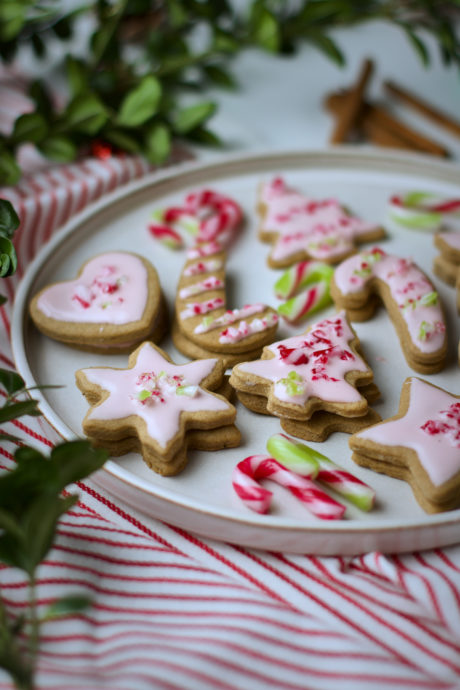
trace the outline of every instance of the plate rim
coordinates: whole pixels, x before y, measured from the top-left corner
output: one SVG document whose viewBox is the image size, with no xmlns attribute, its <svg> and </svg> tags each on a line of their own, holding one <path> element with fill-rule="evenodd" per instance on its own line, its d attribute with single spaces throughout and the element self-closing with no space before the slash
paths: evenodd
<svg viewBox="0 0 460 690">
<path fill-rule="evenodd" d="M 335 146 L 326 148 L 293 149 L 229 154 L 207 161 L 188 161 L 155 171 L 121 186 L 92 203 L 76 214 L 43 245 L 28 265 L 16 288 L 11 327 L 11 341 L 15 365 L 28 386 L 36 383 L 29 365 L 23 335 L 28 312 L 27 307 L 31 288 L 44 260 L 66 241 L 88 218 L 93 218 L 115 203 L 123 203 L 128 197 L 149 187 L 163 186 L 173 179 L 179 186 L 187 186 L 189 177 L 209 176 L 216 169 L 222 177 L 234 175 L 233 167 L 259 168 L 264 162 L 268 168 L 298 166 L 303 168 L 340 166 L 344 169 L 362 169 L 363 164 L 383 172 L 407 173 L 451 184 L 460 184 L 460 167 L 451 161 L 437 160 L 422 154 L 380 150 L 372 147 Z M 184 496 L 181 500 L 174 497 L 174 491 L 146 482 L 109 458 L 101 471 L 92 477 L 104 487 L 104 472 L 114 481 L 123 483 L 147 496 L 151 496 L 172 506 L 179 506 L 207 518 L 216 518 L 249 528 L 302 534 L 355 536 L 397 532 L 403 530 L 416 531 L 439 527 L 446 528 L 460 523 L 460 510 L 427 515 L 428 523 L 416 518 L 403 524 L 399 521 L 390 519 L 375 525 L 367 525 L 349 520 L 316 523 L 301 525 L 286 518 L 279 522 L 279 516 L 235 515 L 225 511 L 218 513 L 199 505 L 195 499 Z M 38 390 L 33 396 L 38 397 L 44 417 L 60 436 L 66 440 L 78 438 Z M 256 172 L 250 169 L 241 174 Z"/>
</svg>

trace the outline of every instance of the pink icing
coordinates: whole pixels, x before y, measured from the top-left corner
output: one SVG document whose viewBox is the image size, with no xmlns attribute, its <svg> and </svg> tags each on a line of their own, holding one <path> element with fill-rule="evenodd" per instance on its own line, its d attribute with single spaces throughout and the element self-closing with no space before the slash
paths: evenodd
<svg viewBox="0 0 460 690">
<path fill-rule="evenodd" d="M 366 252 L 362 252 L 347 259 L 336 268 L 334 278 L 337 286 L 343 295 L 359 293 L 372 277 L 377 277 L 388 285 L 392 297 L 398 305 L 400 315 L 406 324 L 412 341 L 420 351 L 427 353 L 436 351 L 443 346 L 445 339 L 445 323 L 439 300 L 432 284 L 412 261 L 387 254 L 377 247 Z"/>
<path fill-rule="evenodd" d="M 443 239 L 443 241 L 451 248 L 460 251 L 460 232 L 442 232 L 437 235 Z"/>
<path fill-rule="evenodd" d="M 182 412 L 216 412 L 229 410 L 231 406 L 228 402 L 199 387 L 195 390 L 196 386 L 212 372 L 218 360 L 214 359 L 199 360 L 180 366 L 170 363 L 149 343 L 144 343 L 138 355 L 136 365 L 130 369 L 90 368 L 82 370 L 88 381 L 109 392 L 108 398 L 98 405 L 91 408 L 88 418 L 102 420 L 124 419 L 132 415 L 137 415 L 145 421 L 148 434 L 164 448 L 180 429 L 180 417 Z M 177 390 L 178 386 L 187 386 L 189 394 L 178 394 Z M 151 394 L 145 399 L 141 399 L 144 389 Z"/>
<path fill-rule="evenodd" d="M 180 314 L 180 319 L 186 319 L 191 318 L 195 316 L 202 315 L 219 308 L 223 307 L 225 303 L 223 298 L 218 297 L 207 301 L 190 303 L 186 307 Z"/>
<path fill-rule="evenodd" d="M 223 344 L 235 343 L 248 337 L 256 333 L 266 330 L 274 325 L 278 322 L 278 316 L 272 313 L 261 319 L 255 319 L 248 323 L 245 321 L 241 321 L 237 327 L 230 326 L 221 332 L 219 338 L 219 342 Z"/>
<path fill-rule="evenodd" d="M 194 246 L 187 250 L 187 259 L 195 259 L 213 255 L 222 251 L 222 245 L 213 240 L 209 242 Z"/>
<path fill-rule="evenodd" d="M 246 305 L 240 309 L 227 310 L 226 313 L 219 317 L 213 319 L 211 318 L 205 320 L 194 329 L 195 334 L 205 333 L 220 327 L 231 324 L 238 320 L 243 319 L 266 310 L 266 305 L 258 303 L 251 305 Z"/>
<path fill-rule="evenodd" d="M 223 262 L 218 259 L 212 259 L 205 261 L 200 261 L 185 268 L 182 275 L 189 277 L 211 272 L 221 270 L 223 266 Z"/>
<path fill-rule="evenodd" d="M 192 284 L 183 288 L 179 292 L 179 297 L 183 299 L 199 294 L 203 292 L 222 288 L 224 285 L 223 281 L 215 276 L 210 276 L 210 277 L 200 282 Z"/>
<path fill-rule="evenodd" d="M 279 233 L 277 239 L 273 247 L 271 257 L 276 260 L 282 260 L 301 251 L 306 251 L 312 257 L 318 259 L 328 259 L 348 253 L 354 248 L 354 239 L 377 228 L 377 225 L 346 214 L 337 200 L 331 199 L 316 201 L 288 188 L 280 177 L 263 186 L 261 196 L 267 208 L 264 226 L 268 231 Z"/>
<path fill-rule="evenodd" d="M 63 321 L 86 323 L 107 323 L 120 325 L 139 320 L 143 315 L 147 301 L 147 271 L 141 260 L 132 254 L 120 252 L 112 252 L 95 257 L 86 264 L 81 274 L 75 280 L 63 282 L 52 285 L 42 292 L 37 301 L 37 308 L 48 317 Z"/>
<path fill-rule="evenodd" d="M 362 358 L 352 353 L 348 345 L 354 336 L 346 320 L 345 312 L 343 311 L 330 319 L 326 319 L 318 323 L 306 334 L 292 337 L 272 344 L 267 348 L 276 356 L 271 359 L 249 362 L 238 365 L 240 370 L 266 379 L 275 383 L 273 390 L 275 397 L 284 402 L 302 405 L 311 397 L 317 397 L 326 401 L 350 403 L 357 402 L 363 398 L 355 387 L 345 381 L 345 375 L 351 371 L 367 372 L 368 368 Z M 296 395 L 289 394 L 288 380 L 293 381 L 297 388 Z"/>
<path fill-rule="evenodd" d="M 410 400 L 407 412 L 403 418 L 371 427 L 358 433 L 358 437 L 391 447 L 400 446 L 413 449 L 418 455 L 421 465 L 426 471 L 434 485 L 439 486 L 460 471 L 460 401 L 450 394 L 432 386 L 417 378 L 411 378 L 410 383 Z"/>
</svg>

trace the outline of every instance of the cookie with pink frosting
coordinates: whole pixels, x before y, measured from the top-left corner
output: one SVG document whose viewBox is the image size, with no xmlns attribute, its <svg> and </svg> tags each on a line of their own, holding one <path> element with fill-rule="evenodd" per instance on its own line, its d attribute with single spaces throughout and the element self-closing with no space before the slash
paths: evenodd
<svg viewBox="0 0 460 690">
<path fill-rule="evenodd" d="M 369 413 L 368 401 L 364 394 L 368 389 L 370 398 L 374 399 L 379 392 L 373 384 L 373 374 L 361 354 L 360 344 L 343 311 L 313 325 L 304 333 L 272 344 L 264 348 L 262 356 L 259 360 L 239 364 L 233 368 L 230 381 L 237 391 L 240 401 L 253 411 L 279 417 L 283 427 L 295 435 L 310 440 L 323 440 L 334 431 L 353 431 L 375 421 L 378 417 Z M 348 422 L 349 418 L 360 421 L 351 427 Z"/>
<path fill-rule="evenodd" d="M 406 379 L 403 385 L 397 414 L 350 437 L 349 444 L 353 452 L 352 458 L 357 464 L 410 483 L 416 498 L 424 510 L 431 513 L 460 508 L 460 396 L 452 394 L 419 378 L 413 377 Z"/>
<path fill-rule="evenodd" d="M 364 242 L 375 241 L 386 235 L 383 229 L 376 223 L 363 220 L 350 214 L 336 198 L 314 199 L 288 186 L 282 177 L 278 177 L 261 185 L 258 204 L 258 211 L 260 216 L 259 237 L 262 241 L 272 243 L 272 248 L 267 261 L 272 268 L 284 268 L 302 260 L 317 259 L 334 265 L 356 251 L 356 245 Z"/>
<path fill-rule="evenodd" d="M 127 368 L 97 367 L 86 368 L 76 371 L 76 383 L 89 402 L 90 407 L 82 423 L 83 431 L 95 444 L 106 448 L 114 455 L 122 455 L 129 452 L 139 452 L 148 466 L 161 475 L 175 475 L 185 467 L 188 457 L 188 449 L 214 450 L 240 445 L 240 433 L 234 424 L 236 411 L 227 398 L 217 392 L 225 385 L 223 363 L 217 359 L 198 360 L 181 365 L 174 364 L 167 354 L 150 342 L 144 342 L 130 355 Z"/>
<path fill-rule="evenodd" d="M 377 246 L 348 258 L 336 268 L 331 283 L 331 295 L 338 308 L 345 309 L 351 320 L 362 321 L 370 319 L 381 299 L 397 331 L 406 360 L 415 371 L 423 373 L 433 373 L 439 371 L 444 367 L 447 351 L 446 323 L 440 298 L 431 281 L 411 259 L 390 255 Z"/>
<path fill-rule="evenodd" d="M 242 361 L 258 357 L 263 347 L 274 339 L 278 324 L 279 317 L 272 308 L 262 303 L 247 304 L 238 308 L 228 309 L 226 291 L 226 253 L 218 243 L 212 242 L 195 246 L 188 250 L 188 257 L 179 278 L 175 304 L 175 319 L 172 333 L 174 343 L 178 349 L 186 355 L 193 358 L 210 357 L 220 357 L 228 367 Z"/>
<path fill-rule="evenodd" d="M 47 336 L 77 348 L 98 352 L 130 352 L 141 341 L 147 338 L 159 342 L 166 327 L 166 309 L 157 273 L 151 263 L 137 254 L 119 251 L 112 251 L 90 258 L 80 269 L 76 278 L 45 286 L 33 298 L 30 305 L 30 314 L 37 328 Z"/>
</svg>

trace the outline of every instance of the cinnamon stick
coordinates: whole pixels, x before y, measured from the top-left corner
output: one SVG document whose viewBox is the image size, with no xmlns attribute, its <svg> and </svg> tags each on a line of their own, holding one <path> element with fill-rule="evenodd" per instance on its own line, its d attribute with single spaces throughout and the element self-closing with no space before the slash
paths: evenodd
<svg viewBox="0 0 460 690">
<path fill-rule="evenodd" d="M 374 66 L 372 60 L 366 59 L 363 64 L 361 70 L 358 80 L 354 86 L 347 92 L 346 100 L 338 118 L 333 132 L 330 138 L 330 143 L 337 144 L 346 141 L 348 135 L 358 118 L 362 105 L 367 84 L 372 74 Z"/>
<path fill-rule="evenodd" d="M 378 139 L 375 143 L 380 143 L 385 138 L 385 145 L 390 146 L 390 134 L 398 148 L 405 148 L 440 156 L 446 157 L 450 154 L 444 147 L 418 132 L 410 128 L 390 114 L 386 109 L 381 106 L 363 102 L 360 113 L 359 123 L 367 133 L 371 133 L 371 138 Z M 340 116 L 340 114 L 346 106 L 348 96 L 347 92 L 338 92 L 327 95 L 325 102 L 326 107 Z"/>
<path fill-rule="evenodd" d="M 434 107 L 430 104 L 409 91 L 391 81 L 385 81 L 384 85 L 389 94 L 396 97 L 430 119 L 437 124 L 449 130 L 456 135 L 460 137 L 460 122 Z"/>
</svg>

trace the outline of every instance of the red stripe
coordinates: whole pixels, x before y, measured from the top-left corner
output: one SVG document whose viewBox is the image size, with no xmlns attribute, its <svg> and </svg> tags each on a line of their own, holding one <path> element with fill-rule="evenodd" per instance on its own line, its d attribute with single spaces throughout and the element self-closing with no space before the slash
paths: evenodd
<svg viewBox="0 0 460 690">
<path fill-rule="evenodd" d="M 157 581 L 160 578 L 136 576 L 110 572 L 105 568 L 100 570 L 78 563 L 73 563 L 66 561 L 60 561 L 44 560 L 43 564 L 51 567 L 62 568 L 67 568 L 84 572 L 100 577 L 129 582 L 152 582 Z M 155 568 L 175 569 L 195 572 L 206 573 L 210 572 L 202 566 L 162 561 L 162 562 L 143 563 L 144 566 Z"/>
<path fill-rule="evenodd" d="M 53 546 L 53 549 L 73 554 L 77 556 L 83 556 L 85 559 L 90 558 L 117 565 L 133 566 L 137 568 L 142 567 L 149 567 L 155 564 L 155 562 L 128 560 L 118 557 L 112 557 L 105 555 L 100 552 L 94 552 L 68 547 L 58 543 Z"/>
<path fill-rule="evenodd" d="M 394 560 L 398 567 L 401 574 L 401 578 L 404 579 L 404 572 L 409 573 L 419 579 L 423 583 L 439 619 L 445 626 L 446 623 L 440 605 L 432 586 L 428 579 L 424 576 L 422 572 L 417 572 L 405 565 L 398 556 L 394 556 Z M 408 586 L 404 587 L 408 592 Z"/>
<path fill-rule="evenodd" d="M 11 328 L 9 319 L 4 305 L 0 305 L 0 316 L 2 321 L 5 328 L 8 339 L 10 339 L 11 335 Z"/>
<path fill-rule="evenodd" d="M 53 448 L 54 444 L 45 437 L 39 434 L 35 431 L 23 423 L 16 419 L 11 422 L 18 428 L 25 432 L 30 436 L 36 440 L 38 440 L 49 447 Z"/>
<path fill-rule="evenodd" d="M 0 360 L 8 366 L 8 367 L 15 368 L 14 362 L 2 353 L 0 351 Z"/>
<path fill-rule="evenodd" d="M 418 561 L 422 565 L 427 568 L 438 574 L 441 579 L 445 582 L 451 591 L 458 605 L 460 606 L 460 593 L 458 590 L 443 571 L 429 563 L 424 559 L 420 553 L 415 553 L 415 557 Z M 440 619 L 444 622 L 446 628 L 449 627 L 447 622 L 444 616 Z"/>
<path fill-rule="evenodd" d="M 54 187 L 54 181 L 51 175 L 47 172 L 44 173 L 49 185 L 48 192 L 50 200 L 50 205 L 49 212 L 45 229 L 42 240 L 42 244 L 46 244 L 50 238 L 56 225 L 56 216 L 58 208 L 57 196 Z"/>
</svg>

